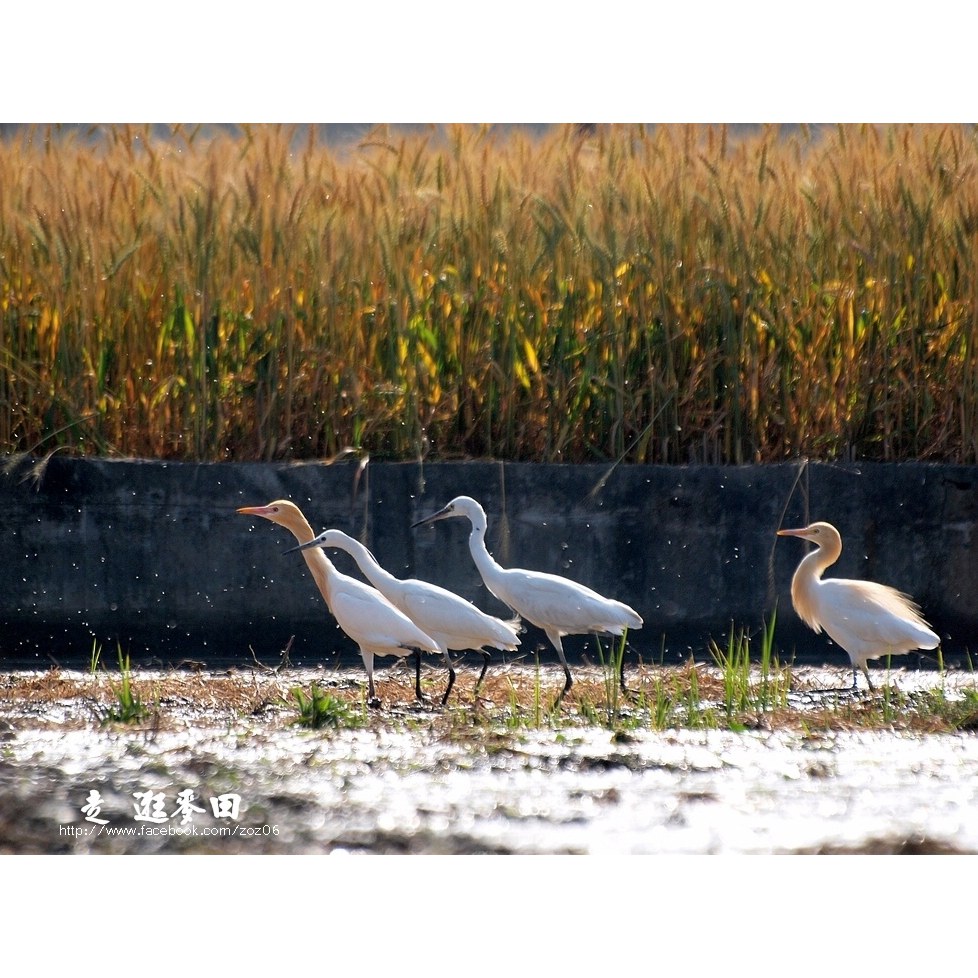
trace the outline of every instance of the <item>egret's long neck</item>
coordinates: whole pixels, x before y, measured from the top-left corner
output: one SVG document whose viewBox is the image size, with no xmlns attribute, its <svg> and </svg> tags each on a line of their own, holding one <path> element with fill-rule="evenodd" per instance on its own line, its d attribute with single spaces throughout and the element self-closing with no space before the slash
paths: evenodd
<svg viewBox="0 0 978 978">
<path fill-rule="evenodd" d="M 332 608 L 331 602 L 332 584 L 333 577 L 338 573 L 320 547 L 303 550 L 302 555 L 327 605 Z M 314 531 L 302 515 L 293 517 L 282 523 L 294 536 L 300 545 L 307 543 L 315 537 Z"/>
<path fill-rule="evenodd" d="M 492 591 L 494 582 L 499 579 L 503 569 L 488 552 L 485 541 L 487 527 L 484 521 L 472 521 L 472 527 L 469 537 L 469 549 L 478 570 L 488 588 Z"/>
<path fill-rule="evenodd" d="M 841 546 L 829 543 L 818 547 L 803 558 L 793 576 L 791 586 L 792 601 L 802 618 L 808 621 L 812 612 L 812 596 L 825 570 L 836 562 L 841 553 Z"/>
<path fill-rule="evenodd" d="M 335 545 L 345 550 L 352 556 L 363 574 L 374 587 L 383 592 L 386 586 L 397 583 L 397 579 L 382 567 L 367 547 L 352 537 L 345 537 Z"/>
<path fill-rule="evenodd" d="M 302 552 L 308 567 L 328 606 L 332 610 L 332 581 L 338 573 L 321 548 L 311 548 Z"/>
</svg>

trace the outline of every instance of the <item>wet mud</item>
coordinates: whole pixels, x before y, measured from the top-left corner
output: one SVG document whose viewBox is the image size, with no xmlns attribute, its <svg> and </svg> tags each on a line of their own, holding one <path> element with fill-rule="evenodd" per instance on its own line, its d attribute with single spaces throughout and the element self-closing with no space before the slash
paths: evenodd
<svg viewBox="0 0 978 978">
<path fill-rule="evenodd" d="M 537 726 L 512 723 L 504 690 L 535 679 L 515 666 L 476 702 L 468 675 L 460 678 L 461 699 L 447 707 L 412 702 L 410 670 L 384 681 L 386 705 L 351 724 L 310 730 L 298 726 L 290 690 L 313 684 L 357 704 L 363 671 L 323 671 L 139 674 L 136 679 L 152 709 L 135 724 L 105 722 L 106 712 L 118 699 L 117 679 L 78 672 L 10 673 L 0 677 L 0 851 L 7 853 L 437 853 L 442 854 L 969 853 L 978 852 L 978 738 L 972 730 L 928 734 L 899 728 L 833 729 L 803 719 L 824 694 L 797 694 L 791 723 L 760 721 L 742 729 L 649 729 L 649 725 L 584 723 L 573 701 Z M 889 678 L 905 690 L 940 683 L 974 688 L 974 677 L 900 671 Z M 807 677 L 813 689 L 825 677 Z"/>
</svg>

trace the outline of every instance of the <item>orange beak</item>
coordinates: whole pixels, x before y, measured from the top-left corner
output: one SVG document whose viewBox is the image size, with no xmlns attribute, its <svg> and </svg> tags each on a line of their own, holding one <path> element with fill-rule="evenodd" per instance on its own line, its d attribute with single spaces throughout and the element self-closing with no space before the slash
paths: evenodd
<svg viewBox="0 0 978 978">
<path fill-rule="evenodd" d="M 249 506 L 247 507 L 241 507 L 236 510 L 237 513 L 247 515 L 267 516 L 270 511 L 270 507 L 266 506 Z"/>
<path fill-rule="evenodd" d="M 776 532 L 778 536 L 785 536 L 796 537 L 811 541 L 810 530 L 809 526 L 804 528 L 790 529 L 780 529 Z"/>
</svg>

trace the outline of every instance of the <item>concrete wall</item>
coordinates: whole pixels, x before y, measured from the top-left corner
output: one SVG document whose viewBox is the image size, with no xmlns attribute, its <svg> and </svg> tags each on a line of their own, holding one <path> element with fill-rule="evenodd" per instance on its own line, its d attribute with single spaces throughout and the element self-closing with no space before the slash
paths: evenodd
<svg viewBox="0 0 978 978">
<path fill-rule="evenodd" d="M 194 464 L 54 458 L 39 466 L 29 459 L 11 463 L 0 477 L 0 656 L 7 666 L 86 660 L 95 637 L 114 658 L 117 641 L 139 663 L 195 661 L 249 663 L 252 649 L 266 662 L 294 635 L 293 662 L 313 663 L 354 651 L 335 626 L 299 555 L 282 555 L 295 542 L 286 531 L 258 518 L 236 515 L 235 508 L 288 497 L 300 506 L 315 529 L 336 526 L 362 539 L 391 572 L 444 584 L 491 612 L 505 611 L 482 585 L 467 549 L 468 521 L 452 520 L 413 530 L 410 525 L 462 492 L 480 499 L 489 516 L 488 544 L 500 562 L 564 574 L 633 605 L 645 619 L 645 628 L 630 635 L 631 646 L 647 660 L 677 661 L 692 649 L 703 658 L 710 635 L 722 641 L 732 622 L 756 631 L 778 602 L 778 645 L 785 652 L 841 664 L 847 660 L 839 650 L 801 626 L 790 607 L 790 576 L 807 547 L 800 541 L 775 538 L 775 529 L 820 518 L 835 522 L 844 536 L 844 556 L 828 576 L 866 577 L 889 583 L 914 595 L 952 653 L 978 646 L 978 468 L 919 464 L 779 465 L 734 467 L 572 466 L 501 463 L 369 463 L 357 483 L 355 464 Z M 594 649 L 582 636 L 566 640 L 569 655 Z M 546 639 L 533 628 L 523 638 L 530 652 Z M 358 573 L 345 554 L 332 555 L 340 571 Z"/>
</svg>

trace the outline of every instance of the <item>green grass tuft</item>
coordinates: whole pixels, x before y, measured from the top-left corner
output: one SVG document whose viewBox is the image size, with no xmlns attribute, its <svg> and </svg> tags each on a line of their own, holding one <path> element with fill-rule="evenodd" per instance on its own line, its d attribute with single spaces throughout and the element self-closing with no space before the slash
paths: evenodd
<svg viewBox="0 0 978 978">
<path fill-rule="evenodd" d="M 101 721 L 103 725 L 112 723 L 125 724 L 139 723 L 150 715 L 150 711 L 133 687 L 131 666 L 128 654 L 124 656 L 120 647 L 117 652 L 120 678 L 118 682 L 113 682 L 110 678 L 110 685 L 115 697 L 115 702 L 102 710 Z"/>
<path fill-rule="evenodd" d="M 291 700 L 298 713 L 294 722 L 298 725 L 312 729 L 333 728 L 356 728 L 364 725 L 363 711 L 356 709 L 344 700 L 322 690 L 317 684 L 313 683 L 308 694 L 299 687 L 294 687 L 290 692 Z"/>
</svg>

